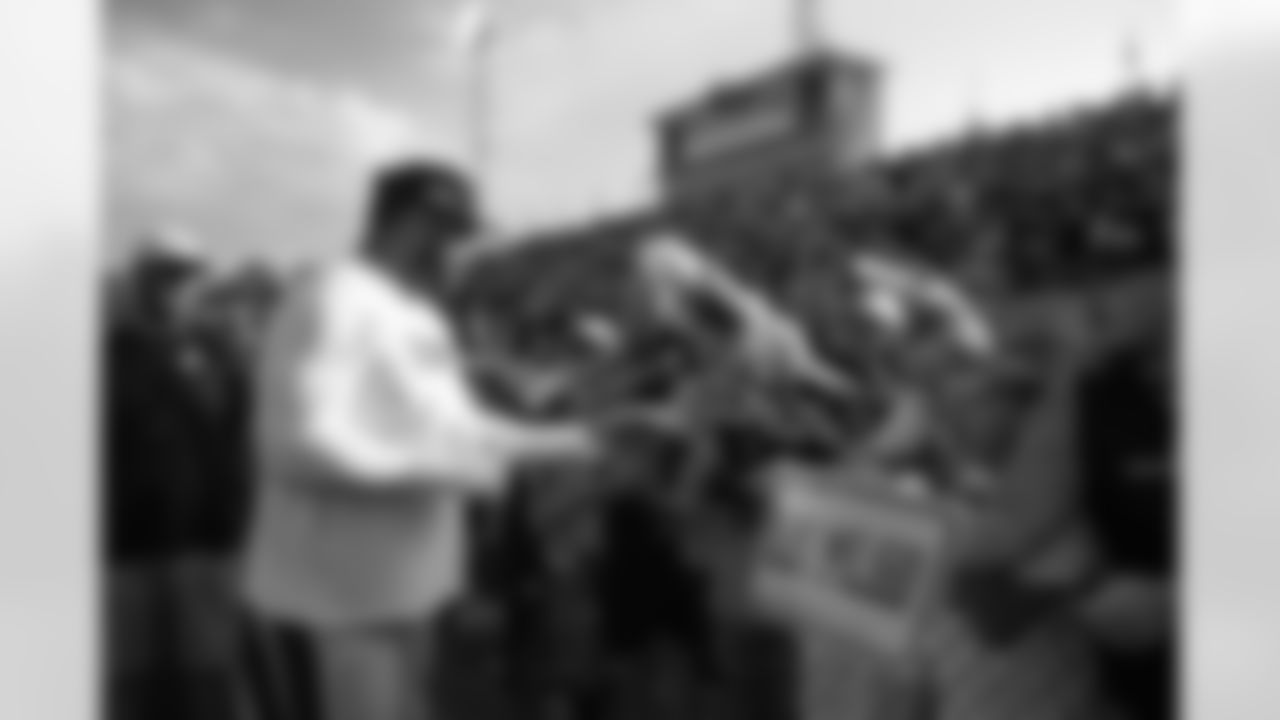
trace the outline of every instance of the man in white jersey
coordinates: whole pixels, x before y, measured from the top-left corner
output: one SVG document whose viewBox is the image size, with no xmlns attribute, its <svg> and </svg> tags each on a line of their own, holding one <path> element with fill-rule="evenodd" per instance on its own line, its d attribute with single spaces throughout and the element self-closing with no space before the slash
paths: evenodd
<svg viewBox="0 0 1280 720">
<path fill-rule="evenodd" d="M 469 498 L 502 491 L 514 465 L 531 460 L 586 459 L 595 454 L 595 437 L 580 426 L 537 427 L 497 416 L 483 404 L 470 383 L 469 366 L 438 297 L 455 250 L 474 232 L 475 220 L 466 182 L 454 171 L 425 162 L 391 167 L 376 180 L 367 234 L 359 255 L 304 275 L 290 290 L 268 330 L 256 375 L 256 487 L 252 520 L 242 563 L 242 597 L 253 623 L 255 677 L 276 678 L 259 689 L 269 720 L 422 720 L 432 712 L 427 681 L 433 622 L 463 587 L 467 542 L 465 515 Z M 291 646 L 297 662 L 282 662 Z"/>
</svg>

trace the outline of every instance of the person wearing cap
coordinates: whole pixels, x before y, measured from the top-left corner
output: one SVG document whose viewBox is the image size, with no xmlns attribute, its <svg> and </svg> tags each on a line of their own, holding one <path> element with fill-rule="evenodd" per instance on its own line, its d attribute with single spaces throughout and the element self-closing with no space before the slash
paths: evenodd
<svg viewBox="0 0 1280 720">
<path fill-rule="evenodd" d="M 442 301 L 453 258 L 474 232 L 476 223 L 468 183 L 454 170 L 434 163 L 412 162 L 390 167 L 376 178 L 366 236 L 357 255 L 305 274 L 286 294 L 268 329 L 256 372 L 255 503 L 241 563 L 241 595 L 251 620 L 252 676 L 276 681 L 257 687 L 269 720 L 421 720 L 433 714 L 429 677 L 434 623 L 463 587 L 467 553 L 466 512 L 470 498 L 502 493 L 513 467 L 525 461 L 586 460 L 596 453 L 596 436 L 577 424 L 539 426 L 499 416 L 481 400 L 471 382 L 472 368 Z"/>
<path fill-rule="evenodd" d="M 190 362 L 193 350 L 188 311 L 192 294 L 208 267 L 194 243 L 174 230 L 151 232 L 113 277 L 106 340 L 105 450 L 108 469 L 105 512 L 111 683 L 113 711 L 128 717 L 159 718 L 179 716 L 194 684 L 184 581 L 202 489 L 209 477 L 201 455 L 205 435 Z"/>
</svg>

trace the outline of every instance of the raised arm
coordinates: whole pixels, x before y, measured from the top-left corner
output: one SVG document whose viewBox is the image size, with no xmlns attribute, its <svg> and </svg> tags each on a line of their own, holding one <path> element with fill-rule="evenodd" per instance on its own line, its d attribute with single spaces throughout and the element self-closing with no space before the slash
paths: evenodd
<svg viewBox="0 0 1280 720">
<path fill-rule="evenodd" d="M 815 348 L 804 325 L 736 276 L 731 271 L 678 240 L 662 238 L 643 249 L 639 258 L 640 268 L 658 313 L 666 319 L 681 322 L 698 299 L 732 319 L 737 338 L 738 352 L 750 363 L 771 372 L 799 377 L 833 391 L 842 392 L 852 389 L 850 381 Z"/>
<path fill-rule="evenodd" d="M 487 476 L 477 479 L 483 485 L 499 484 L 513 466 L 528 460 L 584 457 L 593 454 L 595 444 L 591 432 L 577 424 L 545 425 L 519 421 L 501 414 L 483 399 L 473 383 L 472 369 L 445 318 L 427 307 L 421 315 L 405 316 L 406 325 L 398 328 L 389 324 L 380 335 L 379 370 L 417 420 L 416 434 L 419 460 L 425 468 L 438 468 L 444 482 L 456 476 L 446 471 L 460 461 L 465 468 L 476 463 L 487 470 Z M 475 485 L 477 478 L 468 473 L 457 474 L 456 481 Z"/>
</svg>

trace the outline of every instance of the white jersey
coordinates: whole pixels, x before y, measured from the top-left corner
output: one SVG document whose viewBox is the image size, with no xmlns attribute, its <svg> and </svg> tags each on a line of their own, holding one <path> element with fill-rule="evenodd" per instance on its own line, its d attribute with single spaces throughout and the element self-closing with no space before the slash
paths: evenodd
<svg viewBox="0 0 1280 720">
<path fill-rule="evenodd" d="M 497 490 L 516 456 L 513 427 L 486 413 L 472 391 L 452 327 L 442 313 L 425 300 L 410 295 L 373 268 L 352 261 L 302 276 L 269 326 L 256 378 L 256 498 L 242 570 L 245 600 L 259 612 L 299 623 L 341 625 L 421 617 L 449 599 L 461 587 L 466 550 L 465 504 L 470 493 Z"/>
</svg>

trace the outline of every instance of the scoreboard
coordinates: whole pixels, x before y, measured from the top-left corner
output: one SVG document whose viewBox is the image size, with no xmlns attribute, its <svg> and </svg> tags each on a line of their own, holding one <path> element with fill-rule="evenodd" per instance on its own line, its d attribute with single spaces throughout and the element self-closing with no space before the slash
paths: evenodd
<svg viewBox="0 0 1280 720">
<path fill-rule="evenodd" d="M 826 175 L 854 167 L 874 157 L 879 145 L 879 113 L 880 69 L 869 60 L 843 54 L 819 53 L 786 65 L 763 76 L 718 87 L 694 103 L 674 110 L 659 121 L 662 186 L 667 199 L 675 202 L 713 192 L 736 189 L 759 181 L 795 179 Z"/>
</svg>

